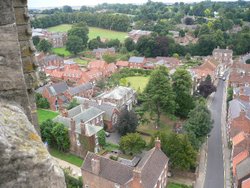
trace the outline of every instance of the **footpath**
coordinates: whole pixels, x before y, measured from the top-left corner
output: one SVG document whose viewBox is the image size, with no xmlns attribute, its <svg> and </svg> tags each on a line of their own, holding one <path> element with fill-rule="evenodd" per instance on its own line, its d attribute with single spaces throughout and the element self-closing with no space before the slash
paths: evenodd
<svg viewBox="0 0 250 188">
<path fill-rule="evenodd" d="M 61 168 L 63 169 L 67 168 L 71 170 L 71 173 L 73 176 L 79 178 L 77 177 L 82 176 L 80 167 L 77 166 L 69 163 L 60 159 L 53 157 L 58 163 Z"/>
</svg>

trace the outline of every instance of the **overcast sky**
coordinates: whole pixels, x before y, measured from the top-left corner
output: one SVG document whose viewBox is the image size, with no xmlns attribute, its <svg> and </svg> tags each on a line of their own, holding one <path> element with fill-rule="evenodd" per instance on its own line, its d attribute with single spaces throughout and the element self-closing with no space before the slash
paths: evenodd
<svg viewBox="0 0 250 188">
<path fill-rule="evenodd" d="M 104 2 L 109 3 L 132 3 L 141 4 L 147 2 L 147 0 L 107 0 L 28 0 L 28 5 L 30 8 L 45 7 L 60 7 L 64 5 L 77 6 L 87 5 L 91 6 L 104 3 Z M 198 2 L 202 0 L 152 0 L 155 1 L 167 3 L 182 2 Z M 229 1 L 227 0 L 219 0 L 222 1 Z"/>
</svg>

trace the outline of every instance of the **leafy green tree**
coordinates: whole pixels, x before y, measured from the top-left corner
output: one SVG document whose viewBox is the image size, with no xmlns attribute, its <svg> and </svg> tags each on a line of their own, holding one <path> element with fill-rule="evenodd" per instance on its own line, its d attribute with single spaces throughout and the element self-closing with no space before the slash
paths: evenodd
<svg viewBox="0 0 250 188">
<path fill-rule="evenodd" d="M 185 31 L 184 30 L 180 30 L 179 32 L 179 36 L 182 37 L 186 36 L 185 35 Z"/>
<path fill-rule="evenodd" d="M 68 37 L 76 36 L 80 38 L 81 38 L 82 46 L 86 47 L 87 46 L 88 38 L 89 40 L 88 36 L 89 30 L 87 24 L 84 22 L 79 22 L 81 23 L 74 24 L 70 30 L 68 32 Z"/>
<path fill-rule="evenodd" d="M 42 98 L 44 97 L 40 94 L 38 93 L 35 94 L 35 99 L 37 107 L 40 108 L 46 109 L 50 108 L 50 105 L 47 99 L 46 98 Z"/>
<path fill-rule="evenodd" d="M 212 93 L 216 91 L 216 87 L 213 85 L 210 75 L 208 75 L 204 81 L 201 81 L 201 82 L 197 89 L 198 89 L 200 95 L 204 97 L 205 98 L 206 98 Z"/>
<path fill-rule="evenodd" d="M 106 137 L 105 132 L 106 131 L 102 130 L 98 132 L 98 139 L 99 145 L 103 147 L 104 146 L 106 145 Z"/>
<path fill-rule="evenodd" d="M 68 107 L 67 106 L 67 110 L 69 110 L 79 105 L 79 104 L 76 99 L 73 99 L 70 103 Z"/>
<path fill-rule="evenodd" d="M 123 54 L 127 54 L 128 52 L 127 48 L 123 46 L 120 50 L 120 53 Z"/>
<path fill-rule="evenodd" d="M 161 140 L 161 148 L 164 153 L 168 156 L 170 160 L 170 164 L 173 168 L 183 170 L 187 170 L 194 169 L 196 164 L 196 161 L 197 153 L 193 147 L 192 146 L 189 140 L 187 135 L 183 134 L 177 134 L 173 133 L 167 134 L 164 132 L 159 132 L 155 134 L 155 136 L 151 138 L 150 146 L 152 147 L 154 146 L 154 142 L 156 137 Z"/>
<path fill-rule="evenodd" d="M 59 123 L 55 123 L 55 125 L 54 125 L 52 130 L 52 134 L 54 137 L 56 142 L 57 148 L 58 150 L 63 151 L 64 151 L 64 152 L 69 150 L 70 145 L 70 141 L 69 137 L 68 130 L 63 124 Z"/>
<path fill-rule="evenodd" d="M 102 47 L 105 47 L 105 44 L 101 42 L 100 37 L 96 37 L 98 38 L 91 39 L 88 43 L 88 48 L 92 50 L 95 49 Z"/>
<path fill-rule="evenodd" d="M 146 146 L 146 143 L 138 133 L 130 133 L 126 135 L 121 137 L 120 142 L 120 148 L 124 153 L 132 155 L 140 153 Z"/>
<path fill-rule="evenodd" d="M 80 177 L 76 178 L 71 176 L 70 174 L 70 170 L 65 168 L 64 170 L 63 168 L 65 179 L 65 180 L 67 188 L 79 188 L 83 187 L 82 177 Z"/>
<path fill-rule="evenodd" d="M 184 21 L 185 24 L 188 25 L 193 25 L 194 23 L 194 22 L 193 18 L 189 17 L 186 17 Z"/>
<path fill-rule="evenodd" d="M 194 103 L 193 99 L 191 95 L 192 83 L 191 75 L 190 74 L 187 70 L 183 69 L 177 69 L 175 73 L 174 73 L 172 77 L 173 85 L 173 91 L 175 92 L 176 96 L 176 101 L 175 99 L 176 105 L 176 114 L 181 117 L 184 118 L 186 118 L 187 117 L 190 110 L 194 108 Z"/>
<path fill-rule="evenodd" d="M 44 51 L 42 52 L 46 53 L 50 52 L 52 48 L 52 44 L 46 40 L 44 39 L 42 40 L 38 43 L 37 49 L 40 51 Z"/>
<path fill-rule="evenodd" d="M 107 47 L 114 47 L 116 50 L 120 48 L 121 44 L 119 40 L 117 39 L 112 39 L 106 42 L 106 44 Z"/>
<path fill-rule="evenodd" d="M 49 146 L 56 146 L 56 142 L 54 138 L 54 135 L 52 134 L 52 130 L 54 126 L 54 122 L 53 121 L 49 119 L 50 120 L 47 120 L 42 123 L 41 122 L 40 129 L 41 133 L 41 137 L 43 141 L 48 143 Z"/>
<path fill-rule="evenodd" d="M 126 135 L 127 133 L 131 133 L 135 132 L 138 125 L 138 119 L 136 114 L 133 110 L 129 111 L 126 109 L 122 111 L 119 117 L 118 122 L 118 132 L 122 135 Z"/>
<path fill-rule="evenodd" d="M 170 78 L 167 71 L 165 67 L 159 67 L 152 72 L 148 83 L 145 89 L 144 94 L 144 100 L 145 100 L 144 104 L 146 108 L 150 110 L 151 113 L 156 114 L 157 118 L 156 119 L 156 123 L 158 127 L 160 124 L 160 117 L 163 111 L 164 112 L 173 114 L 175 110 L 175 95 L 172 89 L 171 83 L 170 82 Z"/>
<path fill-rule="evenodd" d="M 135 49 L 135 41 L 134 43 L 133 39 L 130 38 L 126 38 L 124 42 L 124 45 L 130 53 L 132 51 Z"/>
<path fill-rule="evenodd" d="M 198 103 L 194 109 L 190 111 L 190 112 L 188 116 L 189 117 L 187 121 L 184 126 L 184 128 L 189 136 L 190 134 L 194 143 L 194 140 L 196 143 L 194 144 L 192 145 L 196 145 L 197 141 L 198 142 L 200 146 L 205 140 L 207 136 L 208 136 L 212 129 L 212 125 L 213 121 L 212 122 L 211 114 L 209 110 L 206 105 L 207 104 L 202 103 Z"/>
<path fill-rule="evenodd" d="M 73 10 L 71 6 L 66 5 L 62 7 L 63 12 L 68 13 L 74 12 L 73 11 Z"/>
<path fill-rule="evenodd" d="M 104 61 L 108 63 L 112 63 L 116 62 L 117 58 L 116 55 L 110 54 L 104 54 L 102 57 Z"/>
<path fill-rule="evenodd" d="M 69 36 L 67 41 L 66 44 L 66 50 L 67 50 L 72 53 L 76 55 L 78 53 L 82 51 L 83 51 L 84 47 L 83 48 L 83 43 L 81 38 L 77 36 Z"/>
<path fill-rule="evenodd" d="M 36 46 L 39 44 L 40 40 L 41 39 L 37 36 L 33 36 L 35 37 L 32 37 L 33 44 Z"/>
</svg>

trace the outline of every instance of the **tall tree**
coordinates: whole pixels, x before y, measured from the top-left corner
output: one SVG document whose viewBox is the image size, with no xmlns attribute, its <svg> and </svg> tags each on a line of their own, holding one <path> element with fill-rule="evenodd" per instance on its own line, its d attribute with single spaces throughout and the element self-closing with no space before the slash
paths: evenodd
<svg viewBox="0 0 250 188">
<path fill-rule="evenodd" d="M 39 44 L 40 40 L 39 36 L 35 36 L 33 37 L 32 38 L 33 44 L 36 46 Z"/>
<path fill-rule="evenodd" d="M 206 137 L 208 136 L 212 129 L 212 125 L 213 121 L 212 122 L 211 114 L 209 110 L 206 105 L 207 104 L 202 103 L 198 103 L 194 109 L 190 111 L 189 115 L 188 116 L 189 118 L 184 126 L 184 128 L 191 137 L 194 143 L 194 140 L 196 143 L 192 145 L 196 145 L 197 141 L 198 142 L 200 146 L 205 140 Z"/>
<path fill-rule="evenodd" d="M 204 96 L 202 97 L 206 98 L 212 93 L 216 91 L 216 87 L 214 86 L 212 82 L 211 77 L 209 74 L 204 81 L 201 81 L 201 82 L 197 89 L 198 89 L 199 92 L 201 96 Z"/>
<path fill-rule="evenodd" d="M 126 135 L 127 133 L 131 133 L 135 132 L 138 125 L 138 120 L 137 116 L 133 110 L 129 111 L 126 109 L 122 111 L 119 117 L 118 122 L 118 132 L 122 135 Z"/>
<path fill-rule="evenodd" d="M 102 130 L 98 132 L 98 141 L 100 146 L 104 147 L 106 144 L 106 135 L 104 130 Z"/>
<path fill-rule="evenodd" d="M 173 168 L 183 170 L 189 170 L 194 167 L 195 169 L 197 152 L 195 150 L 192 146 L 187 136 L 188 135 L 177 134 L 173 133 L 167 134 L 164 132 L 159 132 L 151 139 L 150 146 L 153 147 L 155 139 L 157 136 L 161 141 L 161 147 L 163 152 L 168 156 L 170 160 L 170 164 Z"/>
<path fill-rule="evenodd" d="M 50 52 L 52 48 L 52 44 L 46 40 L 44 39 L 42 40 L 38 43 L 37 49 L 40 51 L 44 51 L 42 52 L 46 53 Z"/>
<path fill-rule="evenodd" d="M 120 143 L 120 148 L 124 153 L 132 155 L 140 153 L 146 146 L 146 143 L 138 133 L 130 133 L 126 135 L 122 137 L 121 136 Z"/>
<path fill-rule="evenodd" d="M 67 50 L 72 53 L 76 55 L 78 53 L 82 51 L 83 51 L 84 48 L 82 43 L 83 43 L 81 38 L 77 36 L 69 36 L 67 41 L 66 44 L 66 50 Z"/>
<path fill-rule="evenodd" d="M 145 101 L 144 104 L 147 109 L 148 109 L 157 116 L 156 121 L 157 126 L 161 125 L 160 124 L 160 117 L 162 113 L 162 112 L 173 113 L 175 110 L 175 95 L 172 89 L 171 83 L 170 82 L 170 78 L 167 71 L 165 67 L 161 66 L 152 72 L 151 76 L 147 85 L 144 92 Z"/>
<path fill-rule="evenodd" d="M 73 10 L 71 6 L 65 5 L 62 7 L 63 12 L 68 13 L 74 12 L 73 11 Z"/>
<path fill-rule="evenodd" d="M 133 39 L 130 38 L 126 38 L 124 42 L 124 45 L 130 53 L 132 51 L 135 49 L 135 41 L 134 43 Z"/>
<path fill-rule="evenodd" d="M 68 130 L 63 124 L 59 123 L 55 123 L 53 129 L 52 128 L 52 133 L 54 137 L 56 142 L 57 148 L 58 149 L 61 151 L 68 151 L 70 146 L 70 142 L 69 137 Z"/>
<path fill-rule="evenodd" d="M 87 24 L 84 22 L 79 22 L 81 23 L 74 24 L 70 30 L 68 31 L 68 35 L 69 37 L 73 36 L 77 36 L 77 37 L 81 38 L 82 46 L 86 47 L 87 45 L 88 40 L 88 36 L 89 30 Z"/>
<path fill-rule="evenodd" d="M 175 92 L 176 96 L 176 114 L 181 117 L 184 118 L 186 118 L 187 117 L 190 110 L 194 108 L 194 102 L 192 96 L 191 97 L 192 81 L 191 76 L 187 70 L 183 69 L 177 69 L 175 73 L 174 73 L 172 77 L 173 85 L 173 91 Z"/>
</svg>

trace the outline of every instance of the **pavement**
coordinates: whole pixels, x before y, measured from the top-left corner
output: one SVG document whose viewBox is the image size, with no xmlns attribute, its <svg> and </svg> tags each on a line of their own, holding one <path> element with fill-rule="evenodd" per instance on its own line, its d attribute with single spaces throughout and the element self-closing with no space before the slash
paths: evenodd
<svg viewBox="0 0 250 188">
<path fill-rule="evenodd" d="M 106 141 L 110 143 L 118 145 L 120 140 L 120 136 L 121 137 L 119 133 L 117 132 L 119 131 L 114 131 L 116 132 L 110 133 L 110 136 L 108 137 L 106 137 Z"/>
<path fill-rule="evenodd" d="M 63 169 L 68 168 L 70 169 L 72 173 L 70 174 L 76 177 L 82 176 L 80 167 L 77 166 L 69 163 L 67 162 L 54 157 L 53 157 L 58 163 L 61 168 Z"/>
</svg>

